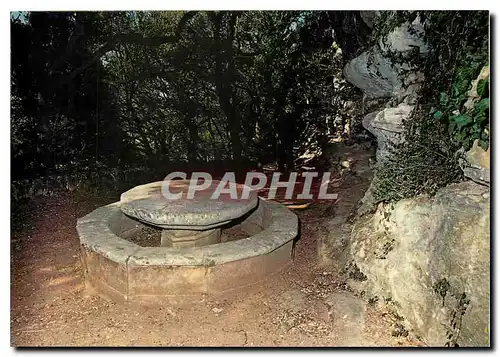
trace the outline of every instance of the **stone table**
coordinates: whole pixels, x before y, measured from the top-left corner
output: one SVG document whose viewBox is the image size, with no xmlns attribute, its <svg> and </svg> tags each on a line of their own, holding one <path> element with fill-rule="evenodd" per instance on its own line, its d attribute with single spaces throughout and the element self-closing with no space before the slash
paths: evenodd
<svg viewBox="0 0 500 357">
<path fill-rule="evenodd" d="M 160 245 L 170 247 L 192 247 L 220 243 L 221 226 L 243 216 L 254 209 L 258 204 L 257 192 L 251 191 L 247 199 L 240 199 L 242 191 L 245 186 L 241 184 L 236 184 L 237 199 L 231 198 L 230 193 L 221 193 L 217 199 L 210 199 L 219 184 L 215 179 L 207 189 L 196 191 L 192 199 L 187 199 L 187 194 L 190 180 L 174 180 L 170 181 L 159 181 L 135 187 L 121 195 L 120 203 L 122 212 L 129 216 L 151 225 L 163 228 Z M 166 183 L 171 194 L 183 193 L 180 199 L 168 199 L 163 195 L 162 188 Z"/>
</svg>

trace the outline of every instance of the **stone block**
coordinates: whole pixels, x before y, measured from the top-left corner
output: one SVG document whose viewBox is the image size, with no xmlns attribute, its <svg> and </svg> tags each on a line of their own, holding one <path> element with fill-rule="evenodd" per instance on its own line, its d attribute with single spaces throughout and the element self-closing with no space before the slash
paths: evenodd
<svg viewBox="0 0 500 357">
<path fill-rule="evenodd" d="M 131 263 L 128 266 L 128 276 L 129 280 L 128 289 L 130 300 L 136 300 L 148 297 L 153 301 L 155 296 L 161 301 L 163 296 L 190 295 L 202 294 L 207 292 L 207 282 L 206 278 L 207 272 L 206 267 L 202 266 L 195 267 L 177 266 L 142 266 Z"/>
<path fill-rule="evenodd" d="M 291 255 L 292 241 L 275 250 L 265 255 L 261 255 L 210 267 L 208 271 L 208 293 L 222 293 L 236 288 L 234 282 L 239 281 L 238 288 L 249 286 L 255 284 L 264 280 L 272 274 L 281 270 L 287 263 L 291 262 Z"/>
<path fill-rule="evenodd" d="M 100 295 L 115 300 L 123 301 L 127 300 L 127 269 L 125 264 L 121 264 L 113 261 L 96 252 L 90 251 L 82 247 L 81 251 L 84 264 L 86 278 Z"/>
<path fill-rule="evenodd" d="M 220 243 L 221 231 L 220 227 L 215 229 L 207 230 L 203 231 L 181 230 L 163 230 L 161 234 L 161 246 L 164 247 L 185 248 L 190 247 L 199 247 L 214 244 Z"/>
</svg>

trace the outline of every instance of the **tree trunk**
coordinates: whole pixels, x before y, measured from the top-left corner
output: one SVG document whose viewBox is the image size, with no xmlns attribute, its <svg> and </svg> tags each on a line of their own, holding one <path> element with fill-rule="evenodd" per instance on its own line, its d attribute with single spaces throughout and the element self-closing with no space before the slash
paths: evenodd
<svg viewBox="0 0 500 357">
<path fill-rule="evenodd" d="M 233 97 L 232 83 L 234 72 L 234 65 L 232 55 L 232 42 L 234 35 L 234 28 L 237 15 L 233 13 L 230 22 L 230 33 L 227 39 L 225 48 L 221 39 L 221 26 L 224 14 L 223 12 L 211 13 L 208 14 L 213 24 L 214 36 L 215 68 L 215 82 L 216 90 L 221 108 L 226 116 L 230 137 L 233 159 L 236 168 L 240 167 L 242 163 L 242 150 L 240 136 L 240 120 L 232 102 Z"/>
</svg>

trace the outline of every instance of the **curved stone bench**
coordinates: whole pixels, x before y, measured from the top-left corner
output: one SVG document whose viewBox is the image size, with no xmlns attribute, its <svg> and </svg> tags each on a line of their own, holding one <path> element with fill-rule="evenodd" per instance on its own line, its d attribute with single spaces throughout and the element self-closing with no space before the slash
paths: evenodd
<svg viewBox="0 0 500 357">
<path fill-rule="evenodd" d="M 132 219 L 121 212 L 119 201 L 99 208 L 77 220 L 77 228 L 81 245 L 81 253 L 86 282 L 100 294 L 113 300 L 155 304 L 167 301 L 171 302 L 182 301 L 184 297 L 212 294 L 216 295 L 238 290 L 262 281 L 272 274 L 279 271 L 290 261 L 293 239 L 298 235 L 298 217 L 282 204 L 259 199 L 258 207 L 241 224 L 242 229 L 253 235 L 244 239 L 200 247 L 186 248 L 154 247 L 142 247 L 123 238 L 137 233 L 146 226 L 140 222 Z"/>
</svg>

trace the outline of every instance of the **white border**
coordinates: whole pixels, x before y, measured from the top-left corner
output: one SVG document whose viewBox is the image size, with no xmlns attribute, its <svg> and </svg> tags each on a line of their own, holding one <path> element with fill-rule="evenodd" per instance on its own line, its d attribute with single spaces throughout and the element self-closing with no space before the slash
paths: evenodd
<svg viewBox="0 0 500 357">
<path fill-rule="evenodd" d="M 10 135 L 10 97 L 10 50 L 10 14 L 6 11 L 33 10 L 166 10 L 213 10 L 217 9 L 234 10 L 287 10 L 291 9 L 326 10 L 365 10 L 388 9 L 423 9 L 434 10 L 457 9 L 468 9 L 472 10 L 489 9 L 494 15 L 498 13 L 498 2 L 483 0 L 458 0 L 448 1 L 422 0 L 418 1 L 417 6 L 397 0 L 387 0 L 375 2 L 369 2 L 365 0 L 333 1 L 313 0 L 303 1 L 281 0 L 277 1 L 261 0 L 238 2 L 227 0 L 219 0 L 207 2 L 198 0 L 168 1 L 154 1 L 148 0 L 134 1 L 126 0 L 105 2 L 101 0 L 71 1 L 64 0 L 50 1 L 19 0 L 14 2 L 2 2 L 2 7 L 7 7 L 2 13 L 1 31 L 2 65 L 3 69 L 0 73 L 2 94 L 2 110 L 0 150 L 2 161 L 2 167 L 1 204 L 2 246 L 0 250 L 3 256 L 1 260 L 3 266 L 0 270 L 4 293 L 2 298 L 1 355 L 6 356 L 14 354 L 14 350 L 10 348 L 10 303 L 7 291 L 10 280 L 10 246 L 8 237 L 10 236 L 10 176 Z M 105 351 L 93 350 L 86 350 L 81 352 L 93 356 L 103 355 Z M 169 355 L 187 355 L 196 353 L 192 351 L 168 351 Z M 493 137 L 497 137 L 499 133 L 500 123 L 494 124 Z M 344 355 L 348 350 L 336 351 L 327 350 L 323 352 Z M 500 256 L 498 250 L 500 245 L 497 241 L 492 257 Z M 388 351 L 368 351 L 376 355 L 386 354 Z M 499 156 L 495 154 L 494 167 L 498 167 Z M 494 104 L 499 103 L 497 93 L 493 90 L 495 98 Z M 494 37 L 495 49 L 498 49 L 498 39 Z M 58 351 L 63 355 L 71 353 L 70 351 Z M 147 351 L 134 351 L 133 354 L 142 354 Z M 495 337 L 497 337 L 498 326 L 495 326 Z M 496 119 L 496 110 L 490 116 Z M 495 283 L 498 276 L 495 268 Z M 497 207 L 498 194 L 494 202 Z M 494 341 L 498 343 L 499 339 L 494 337 Z M 498 144 L 494 144 L 495 153 Z M 301 350 L 301 354 L 309 353 Z M 472 353 L 481 353 L 468 350 Z"/>
<path fill-rule="evenodd" d="M 409 10 L 417 9 L 436 10 L 452 9 L 457 10 L 486 10 L 492 8 L 492 2 L 484 0 L 471 1 L 467 0 L 442 1 L 424 0 L 418 1 L 417 6 L 394 0 L 387 0 L 375 2 L 371 2 L 364 0 L 335 1 L 313 0 L 304 1 L 284 0 L 262 0 L 244 1 L 218 0 L 209 2 L 197 0 L 169 1 L 148 0 L 136 1 L 108 1 L 104 2 L 99 0 L 75 1 L 51 0 L 42 2 L 30 0 L 15 1 L 14 6 L 8 6 L 12 10 L 62 10 L 66 11 L 77 10 L 82 11 L 87 10 L 222 10 L 292 10 L 296 9 L 319 10 Z"/>
</svg>

